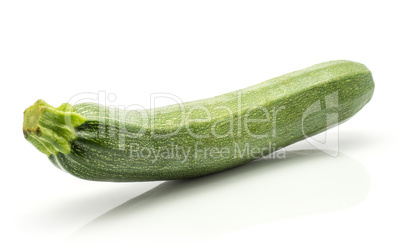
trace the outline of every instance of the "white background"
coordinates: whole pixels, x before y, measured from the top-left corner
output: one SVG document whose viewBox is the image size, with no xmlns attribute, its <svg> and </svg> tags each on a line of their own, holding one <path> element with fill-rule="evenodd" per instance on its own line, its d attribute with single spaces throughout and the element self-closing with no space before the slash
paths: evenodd
<svg viewBox="0 0 402 249">
<path fill-rule="evenodd" d="M 398 1 L 173 1 L 81 1 L 0 1 L 0 16 L 1 148 L 1 169 L 0 242 L 2 248 L 51 248 L 64 246 L 77 248 L 90 245 L 106 248 L 116 244 L 141 248 L 156 245 L 167 247 L 186 245 L 214 248 L 230 247 L 303 248 L 402 248 L 402 179 L 400 119 L 401 97 L 401 31 L 402 19 Z M 80 180 L 57 169 L 22 136 L 22 112 L 40 98 L 56 106 L 83 92 L 115 94 L 110 99 L 114 105 L 139 104 L 149 108 L 149 94 L 156 92 L 172 93 L 187 101 L 210 97 L 253 85 L 274 77 L 318 63 L 336 59 L 354 60 L 363 63 L 372 71 L 376 86 L 373 99 L 353 118 L 338 128 L 340 156 L 333 158 L 303 142 L 290 147 L 289 158 L 285 160 L 265 160 L 216 175 L 183 182 L 105 183 Z M 165 184 L 152 191 L 141 195 L 160 184 Z"/>
</svg>

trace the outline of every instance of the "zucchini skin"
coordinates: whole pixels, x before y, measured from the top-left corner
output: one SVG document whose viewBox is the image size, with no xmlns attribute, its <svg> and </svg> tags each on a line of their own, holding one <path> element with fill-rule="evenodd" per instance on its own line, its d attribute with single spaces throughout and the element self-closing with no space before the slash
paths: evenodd
<svg viewBox="0 0 402 249">
<path fill-rule="evenodd" d="M 374 84 L 371 72 L 362 64 L 350 61 L 330 61 L 272 79 L 250 87 L 211 98 L 158 108 L 150 110 L 124 111 L 92 103 L 84 103 L 73 106 L 74 112 L 85 118 L 84 122 L 75 128 L 76 136 L 70 140 L 71 147 L 68 153 L 59 152 L 48 155 L 53 164 L 79 178 L 96 181 L 109 181 L 118 182 L 168 180 L 196 177 L 218 172 L 247 163 L 289 145 L 326 130 L 347 120 L 360 110 L 373 96 Z M 329 120 L 326 116 L 330 113 L 337 113 L 337 120 Z M 314 112 L 308 112 L 313 105 Z"/>
</svg>

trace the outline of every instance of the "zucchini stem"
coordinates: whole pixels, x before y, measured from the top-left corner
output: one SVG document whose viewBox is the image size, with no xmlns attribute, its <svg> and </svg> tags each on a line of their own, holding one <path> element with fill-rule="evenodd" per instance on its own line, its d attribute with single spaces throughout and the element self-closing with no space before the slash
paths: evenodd
<svg viewBox="0 0 402 249">
<path fill-rule="evenodd" d="M 48 156 L 52 154 L 57 155 L 59 151 L 67 155 L 71 150 L 71 141 L 78 137 L 74 129 L 86 121 L 86 118 L 77 113 L 74 112 L 73 108 L 70 104 L 65 103 L 56 108 L 48 104 L 43 100 L 38 100 L 30 107 L 24 111 L 24 116 L 23 129 L 24 137 L 40 151 Z"/>
</svg>

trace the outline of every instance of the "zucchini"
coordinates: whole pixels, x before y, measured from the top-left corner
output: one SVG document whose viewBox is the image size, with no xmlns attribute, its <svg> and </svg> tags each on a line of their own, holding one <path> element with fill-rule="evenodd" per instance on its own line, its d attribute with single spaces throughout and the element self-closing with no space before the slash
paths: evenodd
<svg viewBox="0 0 402 249">
<path fill-rule="evenodd" d="M 79 178 L 98 181 L 145 181 L 178 179 L 195 177 L 217 172 L 237 166 L 267 155 L 279 149 L 325 130 L 347 120 L 360 110 L 373 97 L 374 85 L 371 73 L 364 65 L 350 61 L 330 61 L 272 79 L 250 87 L 211 98 L 163 107 L 137 110 L 124 110 L 92 103 L 83 103 L 72 106 L 67 103 L 55 108 L 40 99 L 24 111 L 23 133 L 26 139 L 47 156 L 54 165 Z M 326 118 L 331 113 L 337 113 L 337 119 Z"/>
</svg>

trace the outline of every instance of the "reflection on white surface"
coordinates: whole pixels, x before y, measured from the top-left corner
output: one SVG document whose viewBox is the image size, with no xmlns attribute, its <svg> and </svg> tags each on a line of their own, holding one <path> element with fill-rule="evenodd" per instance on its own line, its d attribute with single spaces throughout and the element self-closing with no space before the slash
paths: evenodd
<svg viewBox="0 0 402 249">
<path fill-rule="evenodd" d="M 364 199 L 370 189 L 370 178 L 364 166 L 341 152 L 337 158 L 331 157 L 320 151 L 311 150 L 309 151 L 288 151 L 285 159 L 264 159 L 230 170 L 209 176 L 188 180 L 166 182 L 143 194 L 134 198 L 102 215 L 77 231 L 69 238 L 69 242 L 79 242 L 93 238 L 99 242 L 128 241 L 145 242 L 149 243 L 171 239 L 183 241 L 188 240 L 195 241 L 222 235 L 254 225 L 294 217 L 338 210 L 355 205 Z"/>
</svg>

